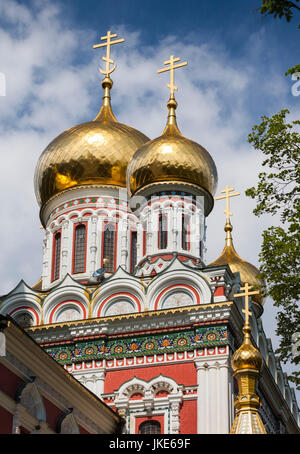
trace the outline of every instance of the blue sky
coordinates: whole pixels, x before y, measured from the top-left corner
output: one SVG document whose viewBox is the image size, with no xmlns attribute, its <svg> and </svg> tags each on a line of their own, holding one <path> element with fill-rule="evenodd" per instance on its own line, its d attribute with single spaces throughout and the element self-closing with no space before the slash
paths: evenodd
<svg viewBox="0 0 300 454">
<path fill-rule="evenodd" d="M 261 115 L 271 115 L 284 108 L 290 108 L 292 118 L 299 118 L 300 96 L 292 96 L 292 77 L 283 75 L 288 68 L 298 63 L 300 31 L 297 27 L 300 17 L 297 13 L 291 22 L 261 16 L 257 10 L 261 1 L 157 0 L 118 0 L 110 2 L 100 0 L 22 1 L 10 0 L 0 3 L 0 73 L 4 74 L 6 82 L 6 97 L 0 96 L 0 150 L 2 169 L 0 184 L 1 223 L 4 228 L 0 265 L 0 295 L 9 292 L 23 278 L 30 286 L 39 281 L 42 269 L 43 230 L 40 230 L 39 211 L 33 188 L 34 169 L 39 156 L 50 141 L 65 129 L 81 122 L 93 119 L 98 112 L 102 95 L 98 70 L 103 53 L 91 47 L 110 29 L 126 40 L 122 45 L 112 46 L 113 57 L 118 66 L 113 75 L 112 105 L 119 121 L 137 128 L 153 139 L 162 133 L 166 119 L 166 104 L 168 97 L 167 76 L 155 74 L 172 53 L 190 64 L 176 74 L 178 108 L 176 113 L 182 134 L 203 145 L 212 155 L 218 168 L 219 180 L 217 195 L 228 183 L 243 194 L 232 202 L 234 243 L 239 255 L 257 266 L 262 232 L 267 226 L 279 224 L 276 217 L 255 217 L 252 213 L 255 203 L 244 195 L 244 190 L 255 184 L 261 167 L 262 158 L 246 141 L 253 125 L 259 123 Z M 215 259 L 224 247 L 224 207 L 219 201 L 207 220 L 207 263 Z M 271 301 L 266 301 L 263 319 L 265 331 L 276 349 L 278 342 L 275 333 L 275 310 Z"/>
</svg>

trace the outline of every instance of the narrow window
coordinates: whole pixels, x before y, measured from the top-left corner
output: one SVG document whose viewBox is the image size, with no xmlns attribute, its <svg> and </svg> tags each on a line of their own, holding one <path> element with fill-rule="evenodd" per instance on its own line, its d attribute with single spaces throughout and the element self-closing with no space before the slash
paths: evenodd
<svg viewBox="0 0 300 454">
<path fill-rule="evenodd" d="M 188 250 L 190 249 L 189 238 L 189 217 L 183 215 L 182 218 L 182 228 L 181 232 L 182 238 L 182 249 L 184 250 Z"/>
<path fill-rule="evenodd" d="M 74 249 L 74 256 L 73 273 L 81 273 L 85 272 L 85 266 L 86 244 L 86 229 L 85 225 L 81 224 L 75 228 Z"/>
<path fill-rule="evenodd" d="M 147 222 L 144 222 L 143 225 L 143 256 L 147 255 L 146 254 L 147 248 Z"/>
<path fill-rule="evenodd" d="M 52 267 L 53 265 L 52 272 L 52 281 L 56 280 L 59 278 L 60 270 L 60 262 L 61 242 L 61 233 L 59 232 L 57 233 L 56 233 L 54 237 L 53 252 L 53 262 Z"/>
<path fill-rule="evenodd" d="M 130 261 L 130 270 L 131 274 L 134 274 L 136 264 L 137 260 L 137 233 L 136 231 L 132 231 L 131 234 L 131 242 Z"/>
<path fill-rule="evenodd" d="M 104 266 L 106 272 L 114 272 L 115 268 L 115 226 L 111 224 L 106 224 L 104 228 L 103 237 L 103 268 Z"/>
<path fill-rule="evenodd" d="M 149 420 L 151 421 L 146 421 L 142 423 L 139 427 L 139 434 L 160 434 L 161 432 L 161 426 L 159 422 L 154 420 Z"/>
<path fill-rule="evenodd" d="M 167 245 L 167 215 L 163 214 L 160 214 L 159 217 L 159 223 L 158 242 L 158 248 L 161 249 L 166 249 Z"/>
</svg>

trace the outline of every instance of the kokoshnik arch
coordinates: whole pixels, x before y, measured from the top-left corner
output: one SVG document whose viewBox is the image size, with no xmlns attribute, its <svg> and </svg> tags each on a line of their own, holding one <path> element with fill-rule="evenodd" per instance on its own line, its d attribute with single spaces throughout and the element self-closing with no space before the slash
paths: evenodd
<svg viewBox="0 0 300 454">
<path fill-rule="evenodd" d="M 266 339 L 262 323 L 264 283 L 258 278 L 258 269 L 240 257 L 233 246 L 229 204 L 230 197 L 240 195 L 228 186 L 217 199 L 226 199 L 225 247 L 219 258 L 209 264 L 204 264 L 206 218 L 213 209 L 218 177 L 214 160 L 205 148 L 182 135 L 176 121 L 175 70 L 188 65 L 172 54 L 157 73 L 170 73 L 167 123 L 161 135 L 151 140 L 138 130 L 117 121 L 111 106 L 112 73 L 117 67 L 111 56 L 111 46 L 125 41 L 109 31 L 94 48 L 105 48 L 103 79 L 103 103 L 95 119 L 72 127 L 63 132 L 48 145 L 40 157 L 35 171 L 35 190 L 40 209 L 40 219 L 45 230 L 42 279 L 32 287 L 21 281 L 15 289 L 1 298 L 0 312 L 12 316 L 42 348 L 80 382 L 125 419 L 125 433 L 207 434 L 213 433 L 299 433 L 297 405 L 294 392 L 274 355 L 270 339 Z M 250 302 L 251 315 L 247 305 L 245 324 L 241 286 Z M 249 294 L 248 285 L 255 289 Z M 246 381 L 249 387 L 240 387 Z"/>
</svg>

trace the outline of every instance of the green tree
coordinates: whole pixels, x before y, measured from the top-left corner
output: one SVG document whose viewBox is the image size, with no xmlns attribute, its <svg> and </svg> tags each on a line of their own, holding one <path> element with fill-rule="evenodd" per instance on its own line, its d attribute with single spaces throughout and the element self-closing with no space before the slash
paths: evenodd
<svg viewBox="0 0 300 454">
<path fill-rule="evenodd" d="M 300 152 L 300 135 L 297 131 L 300 125 L 300 121 L 286 122 L 289 110 L 283 110 L 269 118 L 264 115 L 260 124 L 253 127 L 248 139 L 255 149 L 261 151 L 266 157 L 262 164 L 266 171 L 260 173 L 257 187 L 253 187 L 246 190 L 246 195 L 256 199 L 257 205 L 253 213 L 258 216 L 267 213 L 272 215 L 280 214 L 281 225 L 270 227 L 264 231 L 261 251 L 259 255 L 261 277 L 265 280 L 267 287 L 267 294 L 273 299 L 274 303 L 279 309 L 277 316 L 277 328 L 276 333 L 280 338 L 280 346 L 275 352 L 284 363 L 288 361 L 295 365 L 300 364 L 300 352 L 296 353 L 292 335 L 300 330 L 300 315 L 299 306 L 300 284 L 300 234 L 299 230 L 300 220 L 300 164 L 299 160 Z M 300 372 L 293 372 L 289 378 L 300 390 Z"/>
<path fill-rule="evenodd" d="M 287 22 L 290 22 L 293 17 L 294 10 L 300 11 L 300 6 L 296 4 L 299 0 L 292 1 L 286 0 L 262 0 L 262 4 L 259 9 L 260 13 L 264 16 L 271 15 L 275 18 L 285 18 Z M 287 71 L 285 75 L 292 74 L 300 71 L 300 65 L 295 65 Z M 298 24 L 298 28 L 300 28 L 300 24 Z"/>
</svg>

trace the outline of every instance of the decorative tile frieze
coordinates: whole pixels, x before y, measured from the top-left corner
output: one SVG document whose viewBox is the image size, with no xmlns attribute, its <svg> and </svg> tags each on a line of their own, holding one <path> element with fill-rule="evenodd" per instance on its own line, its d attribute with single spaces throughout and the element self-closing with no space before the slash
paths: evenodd
<svg viewBox="0 0 300 454">
<path fill-rule="evenodd" d="M 181 352 L 198 348 L 228 345 L 228 330 L 226 325 L 216 325 L 211 327 L 197 327 L 196 329 L 172 333 L 138 336 L 129 338 L 111 339 L 101 339 L 89 341 L 76 342 L 71 344 L 52 347 L 45 347 L 45 351 L 57 361 L 61 364 L 67 364 L 79 362 L 104 359 L 109 360 L 120 358 L 129 358 L 137 356 L 148 356 L 158 354 Z"/>
</svg>

